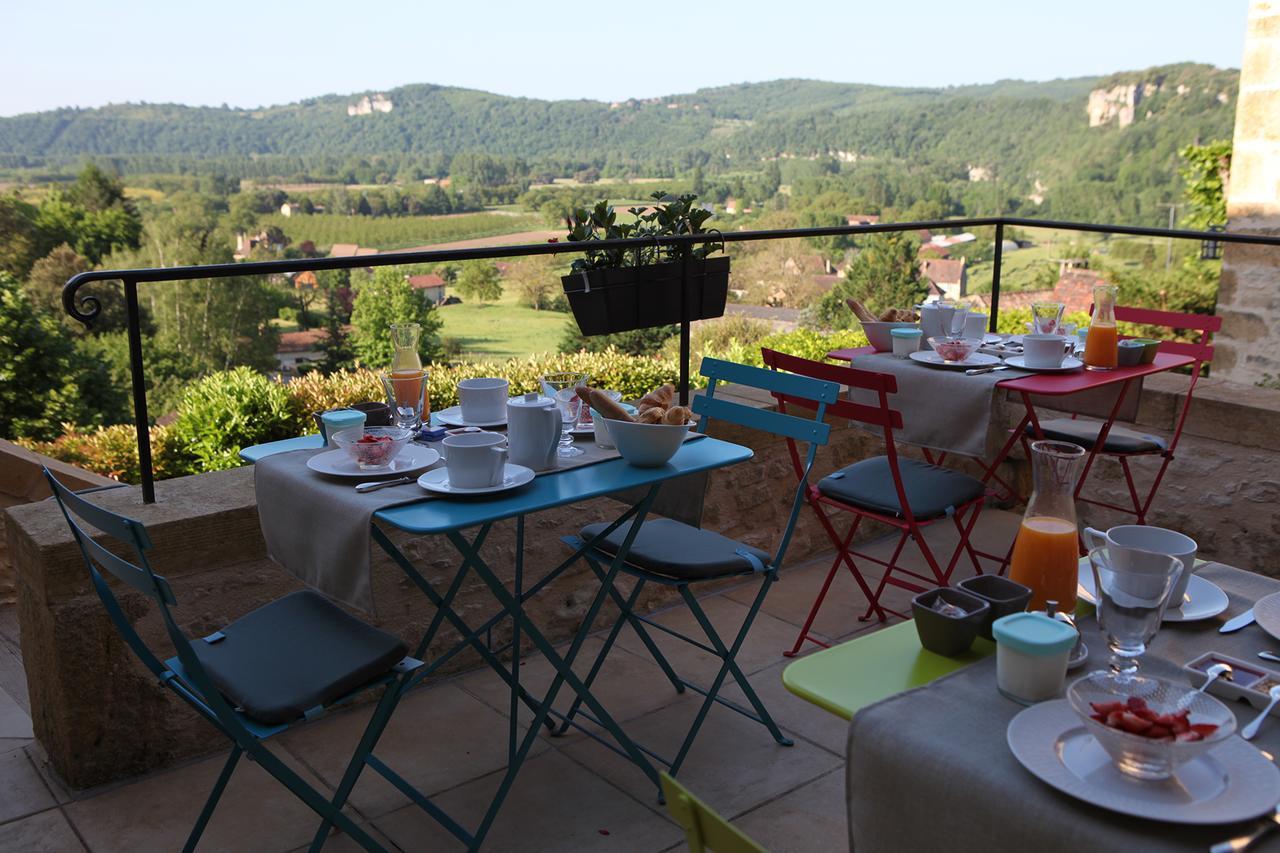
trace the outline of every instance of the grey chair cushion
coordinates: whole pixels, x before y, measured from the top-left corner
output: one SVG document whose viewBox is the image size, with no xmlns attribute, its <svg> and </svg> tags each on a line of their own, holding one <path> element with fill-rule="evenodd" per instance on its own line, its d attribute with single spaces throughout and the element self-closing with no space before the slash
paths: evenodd
<svg viewBox="0 0 1280 853">
<path fill-rule="evenodd" d="M 984 495 L 985 488 L 981 481 L 960 472 L 914 460 L 899 457 L 898 461 L 908 505 L 917 520 L 927 520 L 944 515 L 950 510 Z M 901 518 L 903 514 L 898 498 L 888 458 L 884 455 L 861 461 L 838 471 L 821 480 L 817 488 L 823 495 L 857 507 Z"/>
<path fill-rule="evenodd" d="M 754 568 L 750 561 L 736 551 L 743 550 L 751 554 L 764 565 L 770 564 L 771 556 L 761 550 L 747 546 L 714 532 L 694 527 L 669 519 L 654 519 L 643 523 L 628 555 L 628 563 L 655 574 L 683 580 L 701 580 L 751 572 Z M 600 550 L 611 555 L 616 554 L 630 529 L 630 521 L 618 528 L 599 544 Z M 609 524 L 599 523 L 585 526 L 580 533 L 584 539 L 589 539 L 604 530 Z"/>
<path fill-rule="evenodd" d="M 223 638 L 211 643 L 198 639 L 192 642 L 193 649 L 221 693 L 254 719 L 270 725 L 295 721 L 311 709 L 328 704 L 385 674 L 408 653 L 403 641 L 348 614 L 322 596 L 310 591 L 299 591 L 252 611 L 221 630 Z"/>
<path fill-rule="evenodd" d="M 1082 419 L 1058 418 L 1040 422 L 1042 430 L 1046 438 L 1070 442 L 1082 446 L 1087 450 L 1093 448 L 1102 426 L 1101 422 Z M 1107 434 L 1103 452 L 1124 454 L 1161 451 L 1167 448 L 1166 442 L 1160 437 L 1140 433 L 1115 424 Z M 1035 437 L 1034 429 L 1028 424 L 1027 431 L 1028 435 Z"/>
</svg>

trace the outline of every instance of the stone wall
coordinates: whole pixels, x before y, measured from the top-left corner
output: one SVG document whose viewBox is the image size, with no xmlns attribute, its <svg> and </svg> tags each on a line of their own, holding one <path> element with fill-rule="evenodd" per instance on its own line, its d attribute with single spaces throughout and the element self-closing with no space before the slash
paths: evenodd
<svg viewBox="0 0 1280 853">
<path fill-rule="evenodd" d="M 1227 193 L 1228 230 L 1280 236 L 1280 4 L 1266 0 L 1251 0 L 1235 123 L 1230 181 Z M 1269 376 L 1280 380 L 1280 248 L 1225 244 L 1217 311 L 1224 321 L 1217 343 L 1214 375 L 1233 381 L 1254 384 Z"/>
<path fill-rule="evenodd" d="M 43 502 L 10 508 L 5 514 L 6 535 L 18 569 L 20 627 L 35 730 L 58 773 L 73 787 L 82 788 L 136 775 L 218 747 L 218 735 L 150 677 L 117 637 L 87 584 L 81 559 L 54 504 Z M 1179 527 L 1202 542 L 1206 554 L 1244 567 L 1275 572 L 1274 554 L 1280 553 L 1280 523 L 1274 511 L 1280 454 L 1274 444 L 1280 393 L 1216 382 L 1202 385 L 1184 441 L 1152 515 L 1152 523 Z M 94 501 L 147 523 L 154 542 L 153 565 L 170 579 L 179 604 L 174 613 L 189 636 L 201 636 L 301 585 L 264 555 L 249 467 L 157 483 L 157 504 L 146 506 L 134 486 L 104 491 Z M 712 435 L 753 447 L 756 456 L 749 462 L 713 473 L 708 482 L 704 520 L 707 527 L 770 550 L 785 521 L 795 481 L 784 442 L 753 432 L 714 425 Z M 619 503 L 598 499 L 536 515 L 528 521 L 527 578 L 538 578 L 567 554 L 555 537 L 591 522 L 617 516 Z M 433 612 L 418 592 L 385 557 L 374 561 L 374 587 L 380 625 L 416 644 Z M 577 628 L 597 585 L 588 570 L 576 566 L 529 604 L 532 616 L 552 638 L 564 638 Z M 819 475 L 878 452 L 879 442 L 863 431 L 832 420 L 832 443 L 821 451 L 816 470 Z M 1185 377 L 1165 377 L 1148 383 L 1138 421 L 1157 432 L 1171 426 Z M 439 538 L 401 538 L 401 545 L 435 585 L 448 582 L 458 557 Z M 148 599 L 121 591 L 122 601 L 144 638 L 160 651 L 167 647 L 158 619 Z M 790 564 L 832 549 L 807 508 L 787 557 Z M 514 523 L 496 524 L 483 553 L 500 574 L 510 576 L 514 551 Z M 458 610 L 475 623 L 493 610 L 490 594 L 474 580 L 462 590 Z M 1112 463 L 1103 461 L 1093 485 L 1114 499 L 1123 486 Z M 1026 465 L 1015 458 L 1003 474 L 1026 485 Z M 668 603 L 668 591 L 653 587 L 645 607 Z M 1105 514 L 1082 509 L 1083 520 L 1096 524 L 1116 523 Z M 476 666 L 476 657 L 459 656 L 454 669 Z M 457 636 L 446 630 L 437 643 L 451 646 Z M 1020 407 L 1007 404 L 1003 416 L 1020 417 Z"/>
</svg>

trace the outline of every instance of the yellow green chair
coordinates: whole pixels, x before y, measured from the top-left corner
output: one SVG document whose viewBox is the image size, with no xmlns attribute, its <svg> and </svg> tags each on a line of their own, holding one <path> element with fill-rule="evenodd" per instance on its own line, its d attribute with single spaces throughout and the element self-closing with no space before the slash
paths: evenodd
<svg viewBox="0 0 1280 853">
<path fill-rule="evenodd" d="M 662 791 L 670 814 L 685 832 L 691 853 L 702 853 L 709 850 L 715 853 L 767 853 L 766 849 L 757 844 L 697 798 L 666 772 L 660 774 Z"/>
</svg>

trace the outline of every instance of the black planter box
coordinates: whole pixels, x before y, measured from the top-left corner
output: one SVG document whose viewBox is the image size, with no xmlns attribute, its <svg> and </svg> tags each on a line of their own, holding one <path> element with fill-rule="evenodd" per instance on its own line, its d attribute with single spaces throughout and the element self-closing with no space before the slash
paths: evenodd
<svg viewBox="0 0 1280 853">
<path fill-rule="evenodd" d="M 562 284 L 574 316 L 583 335 L 593 336 L 679 323 L 681 318 L 682 261 L 645 266 L 596 270 L 562 276 Z M 689 278 L 687 298 L 688 320 L 723 317 L 727 295 L 730 259 L 724 256 L 689 262 Z"/>
</svg>

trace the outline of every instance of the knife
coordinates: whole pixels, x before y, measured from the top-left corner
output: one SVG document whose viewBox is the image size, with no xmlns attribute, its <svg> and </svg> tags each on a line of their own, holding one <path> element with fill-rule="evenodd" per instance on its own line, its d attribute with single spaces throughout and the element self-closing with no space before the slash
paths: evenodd
<svg viewBox="0 0 1280 853">
<path fill-rule="evenodd" d="M 1255 621 L 1254 611 L 1252 608 L 1228 620 L 1219 630 L 1220 633 L 1230 633 L 1245 627 Z"/>
</svg>

